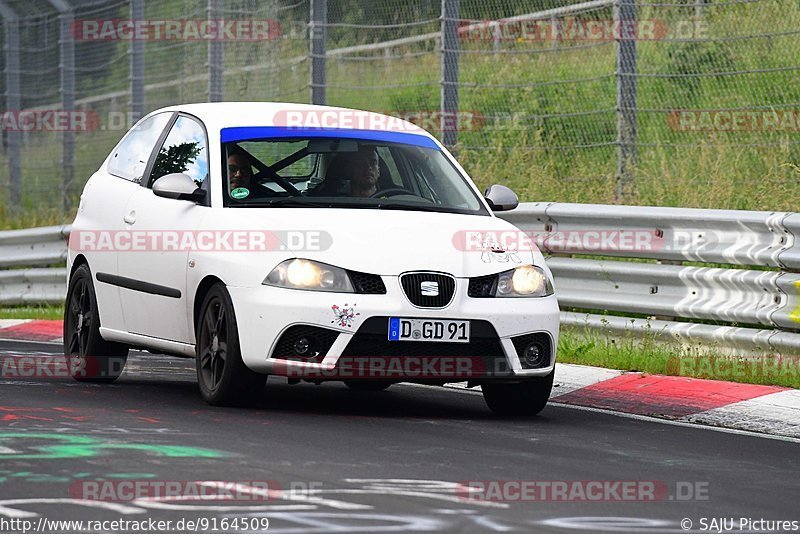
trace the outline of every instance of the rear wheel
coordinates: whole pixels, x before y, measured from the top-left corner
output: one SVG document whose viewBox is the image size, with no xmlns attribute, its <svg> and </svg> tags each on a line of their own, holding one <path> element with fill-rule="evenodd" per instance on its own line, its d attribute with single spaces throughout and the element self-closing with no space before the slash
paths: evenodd
<svg viewBox="0 0 800 534">
<path fill-rule="evenodd" d="M 379 380 L 347 380 L 343 382 L 350 389 L 356 391 L 382 391 L 388 388 L 392 385 L 392 382 Z"/>
<path fill-rule="evenodd" d="M 210 404 L 223 406 L 244 404 L 255 399 L 265 385 L 267 375 L 252 372 L 242 361 L 238 335 L 238 329 L 231 299 L 223 284 L 217 282 L 207 293 L 203 302 L 196 330 L 196 367 L 199 388 L 203 399 Z"/>
<path fill-rule="evenodd" d="M 485 402 L 492 411 L 498 415 L 529 416 L 538 414 L 547 405 L 552 388 L 554 376 L 554 370 L 549 374 L 542 377 L 529 378 L 521 382 L 508 384 L 500 383 L 486 383 L 481 386 Z"/>
<path fill-rule="evenodd" d="M 105 341 L 99 333 L 100 323 L 96 296 L 93 286 L 91 272 L 87 264 L 82 264 L 75 271 L 70 279 L 65 306 L 63 327 L 65 356 L 70 374 L 75 380 L 89 382 L 112 382 L 120 376 L 125 366 L 128 353 L 128 345 Z"/>
</svg>

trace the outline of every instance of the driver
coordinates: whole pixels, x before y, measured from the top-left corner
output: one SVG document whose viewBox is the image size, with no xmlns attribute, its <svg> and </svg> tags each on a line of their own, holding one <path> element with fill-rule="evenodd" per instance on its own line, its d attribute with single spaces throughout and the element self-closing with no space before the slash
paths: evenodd
<svg viewBox="0 0 800 534">
<path fill-rule="evenodd" d="M 377 192 L 377 182 L 380 174 L 379 163 L 379 157 L 375 147 L 362 146 L 358 152 L 350 153 L 346 153 L 343 165 L 345 175 L 350 178 L 350 192 L 352 197 L 369 197 Z"/>
<path fill-rule="evenodd" d="M 340 153 L 336 158 L 324 181 L 312 193 L 322 196 L 331 196 L 348 195 L 352 197 L 369 197 L 378 191 L 377 184 L 380 174 L 379 157 L 375 147 L 362 145 L 357 152 L 348 152 Z M 344 190 L 339 188 L 345 186 Z"/>
<path fill-rule="evenodd" d="M 230 190 L 241 188 L 254 189 L 252 182 L 252 169 L 247 157 L 242 151 L 232 151 L 229 155 L 227 160 L 230 184 Z"/>
</svg>

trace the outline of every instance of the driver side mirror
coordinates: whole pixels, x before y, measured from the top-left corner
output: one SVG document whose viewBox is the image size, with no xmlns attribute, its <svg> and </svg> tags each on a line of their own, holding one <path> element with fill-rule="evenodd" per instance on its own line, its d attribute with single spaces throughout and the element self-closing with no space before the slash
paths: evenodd
<svg viewBox="0 0 800 534">
<path fill-rule="evenodd" d="M 509 211 L 515 209 L 519 204 L 519 200 L 516 194 L 509 188 L 502 185 L 495 184 L 487 188 L 484 194 L 484 196 L 492 211 Z"/>
<path fill-rule="evenodd" d="M 154 194 L 160 197 L 181 200 L 188 200 L 198 203 L 203 201 L 206 195 L 206 191 L 198 187 L 194 181 L 187 175 L 183 173 L 171 173 L 158 178 L 154 183 L 152 189 Z"/>
</svg>

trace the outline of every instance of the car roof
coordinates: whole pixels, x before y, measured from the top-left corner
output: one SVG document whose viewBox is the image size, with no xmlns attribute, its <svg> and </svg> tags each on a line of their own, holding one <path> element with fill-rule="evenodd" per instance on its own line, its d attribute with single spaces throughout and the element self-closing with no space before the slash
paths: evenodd
<svg viewBox="0 0 800 534">
<path fill-rule="evenodd" d="M 298 126 L 306 128 L 322 127 L 327 128 L 397 132 L 402 132 L 419 135 L 435 140 L 430 133 L 411 122 L 388 115 L 361 110 L 337 107 L 291 103 L 263 102 L 219 102 L 215 103 L 196 103 L 166 107 L 153 112 L 173 111 L 184 112 L 197 117 L 203 121 L 210 133 L 227 128 L 258 126 Z"/>
</svg>

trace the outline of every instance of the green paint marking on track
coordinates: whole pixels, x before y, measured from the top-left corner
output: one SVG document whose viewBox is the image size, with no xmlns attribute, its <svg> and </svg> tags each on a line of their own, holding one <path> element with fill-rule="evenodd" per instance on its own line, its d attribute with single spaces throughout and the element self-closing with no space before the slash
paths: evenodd
<svg viewBox="0 0 800 534">
<path fill-rule="evenodd" d="M 35 453 L 22 453 L 0 454 L 0 459 L 8 460 L 87 458 L 95 456 L 105 450 L 121 449 L 126 450 L 138 450 L 149 454 L 174 458 L 183 457 L 217 458 L 223 457 L 223 453 L 219 451 L 188 446 L 128 443 L 111 443 L 84 436 L 74 436 L 59 434 L 31 433 L 0 433 L 0 444 L 5 440 L 15 439 L 34 440 L 53 440 L 60 443 L 52 445 L 38 445 L 31 447 L 41 452 Z"/>
<path fill-rule="evenodd" d="M 115 479 L 132 480 L 151 479 L 157 476 L 153 473 L 112 473 L 94 474 L 90 472 L 78 472 L 67 475 L 55 475 L 48 473 L 37 473 L 26 471 L 18 471 L 0 470 L 0 484 L 12 479 L 35 483 L 64 483 L 76 480 L 88 479 L 97 480 Z"/>
</svg>

